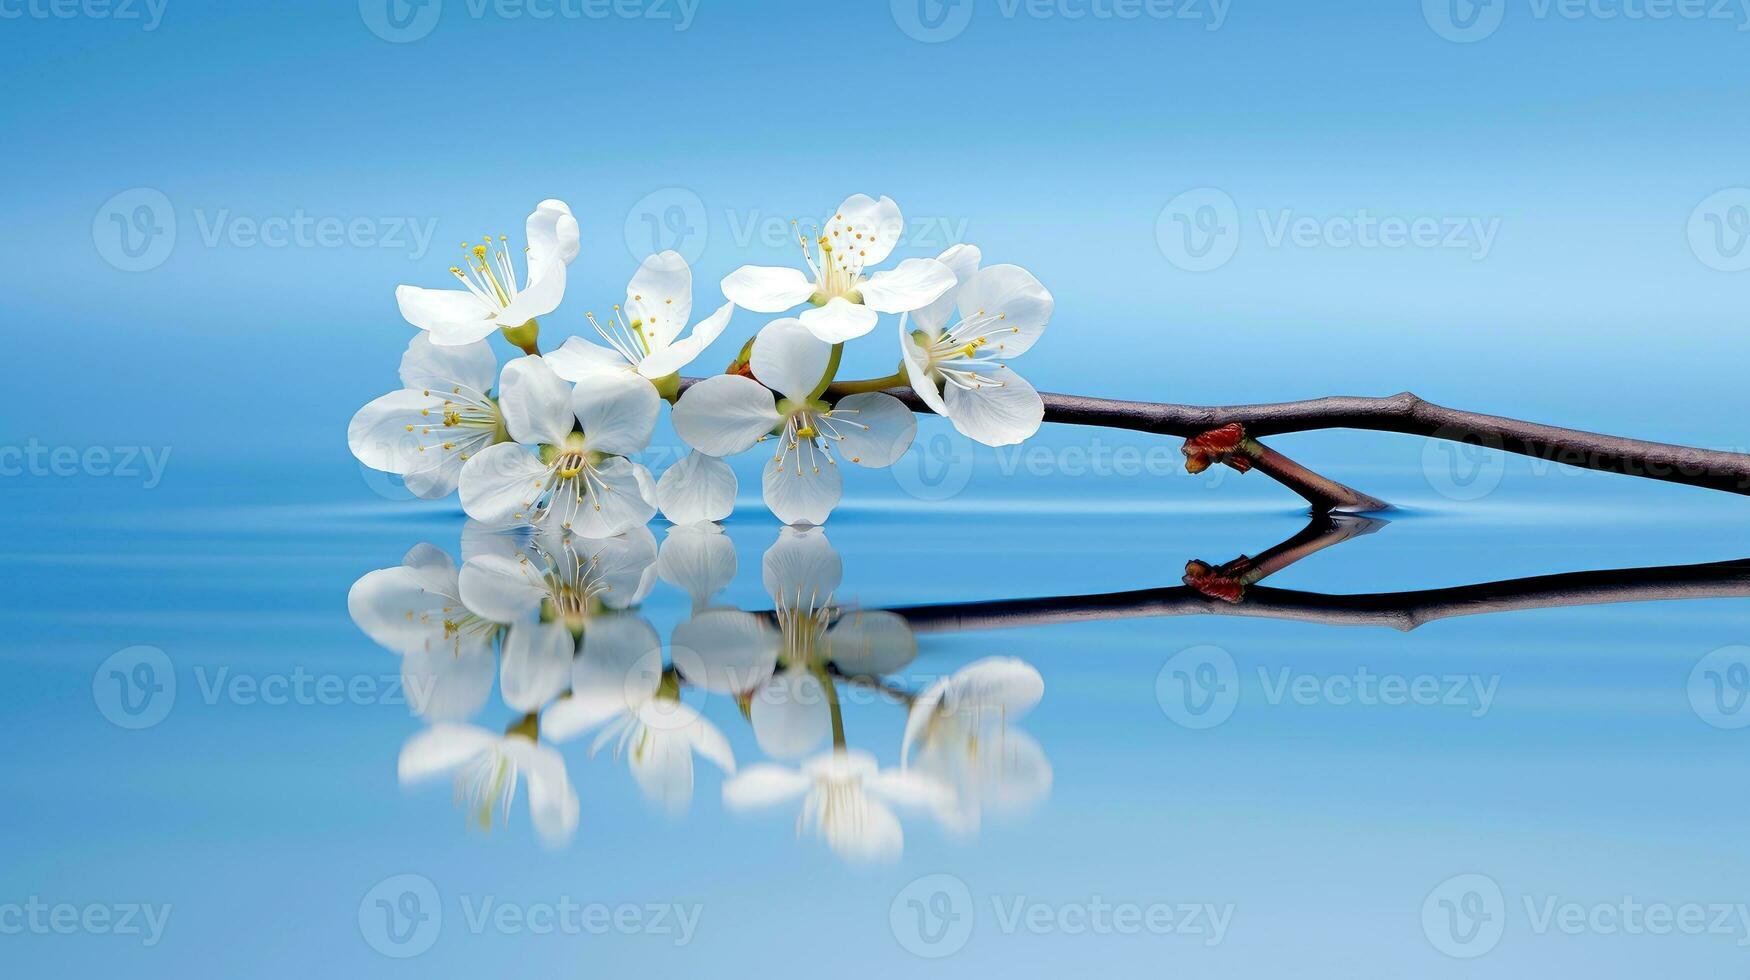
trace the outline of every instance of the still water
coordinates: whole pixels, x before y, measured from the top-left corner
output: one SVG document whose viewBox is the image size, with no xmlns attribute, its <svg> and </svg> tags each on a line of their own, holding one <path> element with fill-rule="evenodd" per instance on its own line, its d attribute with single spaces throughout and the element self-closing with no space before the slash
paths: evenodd
<svg viewBox="0 0 1750 980">
<path fill-rule="evenodd" d="M 852 499 L 823 531 L 795 532 L 747 506 L 724 529 L 668 529 L 609 542 L 489 533 L 448 508 L 383 501 L 350 478 L 306 487 L 231 473 L 157 498 L 96 485 L 19 486 L 10 497 L 0 686 L 14 738 L 1 766 L 8 841 L 0 895 L 6 975 L 299 976 L 909 975 L 1742 976 L 1750 969 L 1750 851 L 1745 846 L 1750 734 L 1750 528 L 1743 500 L 1604 477 L 1509 479 L 1484 501 L 1432 494 L 1423 473 L 1380 468 L 1350 478 L 1407 506 L 1378 520 L 1311 521 L 1271 492 L 945 502 Z"/>
</svg>

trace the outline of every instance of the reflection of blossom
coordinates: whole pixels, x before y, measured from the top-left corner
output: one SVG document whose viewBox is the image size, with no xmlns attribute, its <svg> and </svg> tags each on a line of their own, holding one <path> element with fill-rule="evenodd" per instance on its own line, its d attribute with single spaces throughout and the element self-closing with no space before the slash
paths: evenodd
<svg viewBox="0 0 1750 980">
<path fill-rule="evenodd" d="M 714 596 L 732 582 L 739 567 L 733 543 L 718 524 L 691 524 L 671 527 L 662 543 L 657 562 L 657 570 L 663 580 L 687 593 L 696 613 L 706 608 Z"/>
<path fill-rule="evenodd" d="M 617 757 L 623 755 L 646 798 L 670 812 L 682 812 L 691 802 L 694 785 L 693 753 L 697 754 L 729 773 L 736 771 L 733 755 L 725 735 L 692 707 L 678 700 L 678 678 L 663 671 L 661 639 L 646 619 L 622 612 L 593 619 L 584 634 L 583 650 L 572 666 L 571 694 L 546 709 L 542 727 L 555 742 L 569 741 L 592 729 L 601 729 L 590 750 L 592 756 L 611 742 Z"/>
<path fill-rule="evenodd" d="M 724 784 L 724 804 L 734 810 L 746 810 L 775 805 L 802 797 L 802 808 L 797 823 L 797 835 L 807 832 L 820 835 L 838 856 L 854 862 L 894 861 L 903 851 L 903 829 L 889 803 L 905 806 L 941 808 L 946 805 L 947 790 L 916 771 L 880 769 L 873 755 L 859 750 L 835 749 L 805 761 L 799 770 L 766 763 L 750 766 Z"/>
<path fill-rule="evenodd" d="M 653 575 L 656 542 L 647 528 L 641 527 L 611 538 L 586 538 L 551 527 L 517 533 L 496 533 L 474 524 L 465 541 L 467 557 L 459 576 L 460 596 L 467 606 L 488 618 L 510 624 L 501 659 L 500 690 L 506 704 L 519 712 L 535 712 L 565 690 L 576 651 L 576 638 L 591 618 L 606 610 L 633 605 L 647 594 Z"/>
<path fill-rule="evenodd" d="M 488 830 L 507 819 L 520 783 L 527 782 L 530 817 L 543 842 L 553 848 L 567 843 L 578 828 L 579 801 L 558 751 L 537 741 L 533 724 L 527 722 L 502 735 L 477 726 L 449 723 L 434 725 L 409 739 L 400 752 L 398 772 L 402 785 L 412 785 L 454 772 L 457 798 L 476 825 Z"/>
<path fill-rule="evenodd" d="M 1043 696 L 1044 680 L 1033 666 L 1015 658 L 992 657 L 979 660 L 926 688 L 914 701 L 907 720 L 901 752 L 902 763 L 955 788 L 949 806 L 938 808 L 938 815 L 953 829 L 976 830 L 983 811 L 1021 810 L 1049 794 L 1053 771 L 1037 741 L 1013 727 Z"/>
<path fill-rule="evenodd" d="M 354 622 L 375 642 L 402 657 L 403 686 L 414 712 L 430 721 L 464 720 L 484 707 L 490 695 L 494 668 L 493 644 L 501 626 L 469 611 L 461 601 L 457 569 L 450 556 L 431 544 L 419 544 L 409 551 L 399 566 L 369 572 L 352 585 L 347 604 Z"/>
<path fill-rule="evenodd" d="M 760 749 L 779 758 L 797 758 L 816 748 L 831 731 L 829 668 L 847 676 L 877 676 L 899 670 L 916 657 L 916 640 L 902 617 L 887 611 L 844 611 L 833 602 L 842 577 L 842 562 L 821 529 L 784 528 L 762 562 L 762 577 L 775 605 L 771 618 L 732 609 L 709 609 L 675 628 L 676 664 L 689 681 L 716 692 L 750 696 L 750 717 Z"/>
</svg>

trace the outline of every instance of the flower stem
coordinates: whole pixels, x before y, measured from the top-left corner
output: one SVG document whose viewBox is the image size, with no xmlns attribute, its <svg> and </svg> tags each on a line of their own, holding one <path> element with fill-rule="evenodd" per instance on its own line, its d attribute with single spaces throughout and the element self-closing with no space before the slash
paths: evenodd
<svg viewBox="0 0 1750 980">
<path fill-rule="evenodd" d="M 836 748 L 843 749 L 847 744 L 845 734 L 841 708 L 834 679 L 824 665 L 814 665 L 811 670 L 821 684 L 830 712 L 833 740 Z"/>
<path fill-rule="evenodd" d="M 879 378 L 838 382 L 831 384 L 825 392 L 837 397 L 860 393 L 877 392 L 904 386 L 909 382 L 903 366 L 893 374 Z"/>
<path fill-rule="evenodd" d="M 815 401 L 821 398 L 833 381 L 842 359 L 843 343 L 832 345 L 828 364 L 820 381 L 808 397 L 808 401 Z"/>
</svg>

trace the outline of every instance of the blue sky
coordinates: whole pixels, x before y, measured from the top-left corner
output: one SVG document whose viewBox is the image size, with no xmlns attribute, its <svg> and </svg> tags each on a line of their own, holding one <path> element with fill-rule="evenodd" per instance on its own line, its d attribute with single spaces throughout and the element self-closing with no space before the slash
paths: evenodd
<svg viewBox="0 0 1750 980">
<path fill-rule="evenodd" d="M 911 219 L 907 251 L 927 255 L 960 236 L 1035 272 L 1059 298 L 1053 330 L 1019 368 L 1042 389 L 1214 403 L 1407 389 L 1465 407 L 1714 445 L 1733 445 L 1749 397 L 1737 383 L 1749 273 L 1729 271 L 1744 205 L 1715 192 L 1748 184 L 1743 16 L 1646 18 L 1613 0 L 1582 6 L 1503 0 L 1494 32 L 1468 44 L 1443 38 L 1439 5 L 1250 3 L 922 2 L 921 17 L 960 32 L 933 44 L 908 36 L 906 4 L 731 3 L 625 0 L 621 5 L 465 0 L 403 11 L 429 34 L 394 44 L 369 29 L 375 1 L 237 5 L 172 0 L 162 8 L 73 5 L 73 19 L 37 15 L 57 8 L 6 0 L 0 126 L 17 135 L 3 198 L 24 232 L 5 269 L 18 354 L 30 365 L 14 392 L 56 410 L 7 419 L 51 441 L 174 442 L 189 460 L 335 455 L 352 409 L 385 388 L 408 332 L 392 302 L 395 283 L 443 284 L 456 241 L 517 229 L 535 201 L 558 195 L 581 216 L 586 244 L 549 339 L 579 330 L 582 310 L 611 302 L 652 240 L 693 257 L 701 305 L 716 301 L 716 280 L 743 262 L 790 262 L 787 220 L 817 218 L 851 192 L 893 195 Z M 112 197 L 140 187 L 160 191 L 176 221 L 172 249 L 149 271 L 123 272 L 104 257 L 118 242 Z M 1238 249 L 1217 269 L 1187 272 L 1168 253 L 1210 191 L 1230 202 Z M 1345 246 L 1369 220 L 1421 221 L 1439 245 Z M 743 311 L 704 363 L 724 362 L 763 321 Z M 893 354 L 874 342 L 850 353 L 853 366 L 885 374 Z M 319 222 L 362 229 L 325 243 L 314 235 Z M 275 246 L 274 230 L 303 221 L 310 235 Z M 1722 244 L 1693 249 L 1690 225 Z"/>
</svg>

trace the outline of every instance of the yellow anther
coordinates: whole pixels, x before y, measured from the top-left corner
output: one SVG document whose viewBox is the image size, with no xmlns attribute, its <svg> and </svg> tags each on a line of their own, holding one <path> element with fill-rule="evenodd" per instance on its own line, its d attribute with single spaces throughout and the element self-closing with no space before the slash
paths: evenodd
<svg viewBox="0 0 1750 980">
<path fill-rule="evenodd" d="M 459 425 L 460 421 L 460 414 L 454 410 L 445 412 L 443 417 L 445 426 L 452 427 Z"/>
</svg>

